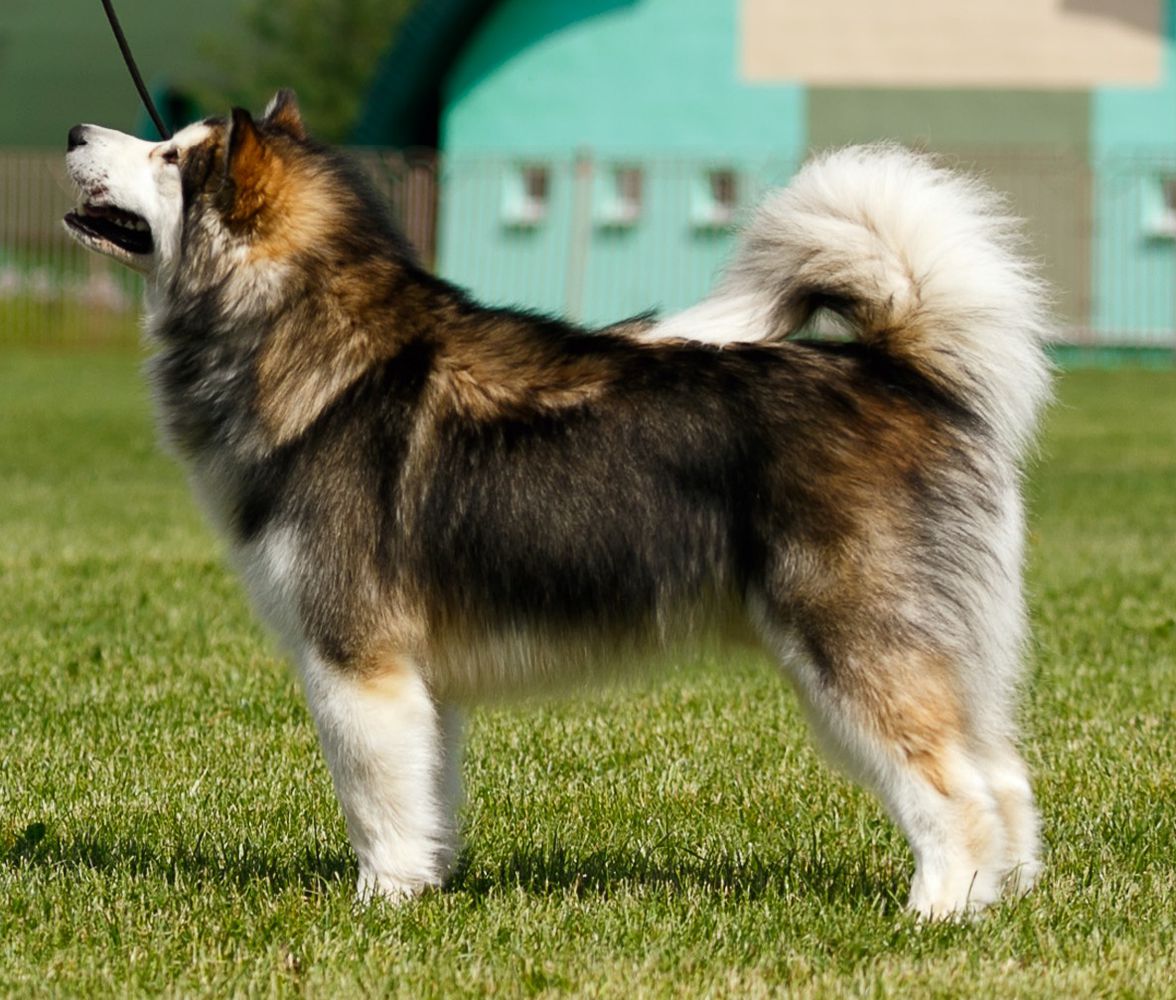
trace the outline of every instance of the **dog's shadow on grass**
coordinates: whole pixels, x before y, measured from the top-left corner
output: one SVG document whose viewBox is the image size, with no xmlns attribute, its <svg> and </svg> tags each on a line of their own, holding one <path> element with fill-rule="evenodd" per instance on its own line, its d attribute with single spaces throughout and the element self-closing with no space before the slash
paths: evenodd
<svg viewBox="0 0 1176 1000">
<path fill-rule="evenodd" d="M 463 855 L 447 889 L 480 897 L 518 888 L 533 896 L 571 895 L 606 898 L 621 893 L 654 889 L 672 895 L 702 895 L 747 900 L 796 895 L 832 903 L 869 898 L 900 909 L 901 874 L 866 863 L 860 856 L 832 859 L 823 852 L 798 849 L 770 857 L 743 851 L 702 856 L 682 847 L 607 847 L 593 851 L 576 851 L 556 842 L 540 846 L 532 845 L 516 848 L 500 861 L 482 861 L 469 851 Z"/>
<path fill-rule="evenodd" d="M 886 909 L 902 907 L 897 895 L 903 876 L 859 857 L 832 858 L 819 849 L 796 849 L 771 858 L 743 851 L 702 856 L 680 847 L 612 846 L 593 851 L 576 850 L 556 842 L 516 847 L 501 859 L 481 858 L 472 850 L 465 851 L 443 892 L 483 898 L 519 890 L 533 896 L 611 897 L 618 894 L 653 889 L 673 895 L 708 895 L 745 900 L 785 896 L 813 898 L 829 903 L 878 899 Z M 315 843 L 287 852 L 246 841 L 215 840 L 198 834 L 194 841 L 151 844 L 132 838 L 98 834 L 60 838 L 43 823 L 32 823 L 15 835 L 0 839 L 0 868 L 83 868 L 101 872 L 164 880 L 170 885 L 229 885 L 243 890 L 263 886 L 273 893 L 293 889 L 309 895 L 335 891 L 342 884 L 349 892 L 357 871 L 351 850 Z"/>
<path fill-rule="evenodd" d="M 80 868 L 113 874 L 127 874 L 141 878 L 161 878 L 170 885 L 228 884 L 242 889 L 262 885 L 278 891 L 295 887 L 309 893 L 326 890 L 331 884 L 354 880 L 354 860 L 348 852 L 313 844 L 285 853 L 267 846 L 239 840 L 219 840 L 199 834 L 192 840 L 153 843 L 117 835 L 83 834 L 62 838 L 43 823 L 32 823 L 14 837 L 0 838 L 0 868 Z"/>
</svg>

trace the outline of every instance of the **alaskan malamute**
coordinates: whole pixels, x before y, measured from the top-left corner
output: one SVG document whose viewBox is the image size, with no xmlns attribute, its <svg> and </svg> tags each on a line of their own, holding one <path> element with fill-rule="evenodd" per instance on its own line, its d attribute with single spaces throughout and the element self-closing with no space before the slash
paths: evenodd
<svg viewBox="0 0 1176 1000">
<path fill-rule="evenodd" d="M 814 159 L 751 218 L 718 291 L 687 313 L 592 331 L 526 312 L 487 308 L 420 268 L 380 202 L 346 159 L 308 138 L 292 94 L 280 91 L 258 121 L 239 108 L 155 144 L 91 125 L 70 130 L 67 167 L 81 200 L 65 221 L 75 239 L 146 274 L 151 379 L 166 440 L 187 465 L 197 495 L 228 544 L 257 608 L 295 660 L 358 858 L 360 895 L 403 899 L 442 882 L 456 858 L 461 706 L 477 698 L 602 675 L 737 626 L 755 638 L 790 678 L 825 749 L 880 797 L 909 840 L 917 862 L 909 905 L 922 915 L 952 915 L 1029 885 L 1038 873 L 1038 820 L 1025 767 L 1015 746 L 1015 695 L 1025 634 L 1019 466 L 1049 386 L 1042 287 L 1018 252 L 1015 227 L 985 189 L 897 147 L 850 148 Z M 819 308 L 844 319 L 854 342 L 787 340 Z"/>
</svg>

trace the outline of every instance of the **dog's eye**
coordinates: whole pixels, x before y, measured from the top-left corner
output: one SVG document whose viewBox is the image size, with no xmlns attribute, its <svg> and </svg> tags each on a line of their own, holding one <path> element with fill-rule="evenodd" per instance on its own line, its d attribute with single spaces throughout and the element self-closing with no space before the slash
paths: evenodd
<svg viewBox="0 0 1176 1000">
<path fill-rule="evenodd" d="M 169 148 L 162 153 L 162 158 L 166 164 L 177 164 L 179 160 L 179 153 L 177 149 L 173 148 Z"/>
</svg>

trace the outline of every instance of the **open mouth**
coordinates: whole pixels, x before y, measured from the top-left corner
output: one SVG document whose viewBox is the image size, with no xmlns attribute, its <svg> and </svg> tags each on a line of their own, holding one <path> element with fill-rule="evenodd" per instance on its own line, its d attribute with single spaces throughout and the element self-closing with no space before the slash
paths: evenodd
<svg viewBox="0 0 1176 1000">
<path fill-rule="evenodd" d="M 109 245 L 126 254 L 141 256 L 152 253 L 154 246 L 150 227 L 144 218 L 133 213 L 110 206 L 83 203 L 78 210 L 67 214 L 64 221 L 76 235 L 95 249 L 109 252 Z"/>
</svg>

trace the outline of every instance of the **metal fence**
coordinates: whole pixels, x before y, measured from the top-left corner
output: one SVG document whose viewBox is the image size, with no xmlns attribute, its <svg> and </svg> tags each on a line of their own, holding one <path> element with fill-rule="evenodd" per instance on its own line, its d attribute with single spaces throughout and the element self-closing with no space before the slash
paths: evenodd
<svg viewBox="0 0 1176 1000">
<path fill-rule="evenodd" d="M 692 227 L 681 204 L 698 177 L 714 176 L 714 161 L 697 158 L 620 165 L 586 159 L 547 163 L 547 179 L 536 181 L 535 162 L 504 159 L 449 162 L 442 171 L 434 153 L 361 150 L 353 153 L 388 199 L 396 218 L 423 258 L 485 299 L 574 313 L 576 319 L 609 320 L 651 306 L 675 308 L 706 294 L 734 238 L 730 226 Z M 949 157 L 957 166 L 983 174 L 993 186 L 1008 193 L 1012 211 L 1028 220 L 1029 241 L 1055 291 L 1066 338 L 1077 343 L 1176 348 L 1176 155 L 1125 155 L 1100 164 L 1067 153 L 1005 153 L 961 151 Z M 65 235 L 60 220 L 73 202 L 60 153 L 0 152 L 0 348 L 7 344 L 88 345 L 136 340 L 141 280 L 113 262 L 81 250 Z M 745 211 L 766 187 L 785 182 L 796 164 L 780 161 L 739 169 L 739 207 Z M 617 181 L 639 203 L 631 217 L 600 217 L 595 206 Z M 519 181 L 550 201 L 539 218 L 521 220 L 510 200 Z"/>
</svg>

